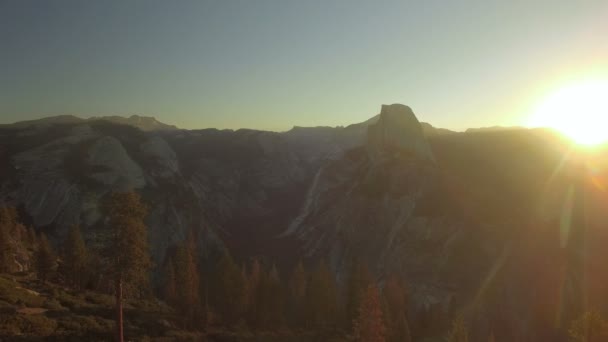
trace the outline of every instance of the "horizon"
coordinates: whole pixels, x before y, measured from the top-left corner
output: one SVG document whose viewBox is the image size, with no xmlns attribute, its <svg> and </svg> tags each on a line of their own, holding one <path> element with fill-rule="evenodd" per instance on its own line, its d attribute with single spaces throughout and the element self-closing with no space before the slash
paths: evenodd
<svg viewBox="0 0 608 342">
<path fill-rule="evenodd" d="M 6 125 L 7 126 L 15 125 L 26 122 L 35 122 L 40 120 L 66 117 L 70 117 L 85 121 L 90 120 L 102 120 L 110 118 L 119 118 L 130 119 L 134 117 L 156 120 L 160 124 L 171 126 L 179 130 L 200 130 L 211 129 L 235 131 L 242 130 L 248 130 L 263 131 L 279 133 L 285 133 L 296 128 L 345 128 L 351 125 L 355 125 L 360 124 L 381 114 L 377 113 L 362 121 L 349 123 L 333 126 L 324 125 L 306 126 L 294 125 L 285 130 L 276 130 L 260 129 L 248 127 L 230 128 L 206 127 L 192 127 L 186 128 L 178 126 L 173 123 L 160 120 L 154 116 L 138 114 L 116 115 L 106 115 L 86 117 L 74 114 L 63 114 L 48 116 L 5 123 L 0 122 L 0 126 Z M 550 127 L 543 126 L 533 127 L 528 127 L 521 125 L 506 126 L 500 125 L 473 127 L 468 127 L 461 130 L 454 130 L 437 126 L 430 122 L 423 120 L 414 112 L 415 116 L 421 124 L 428 124 L 437 129 L 446 129 L 455 133 L 464 133 L 470 130 L 499 129 L 509 130 L 512 129 L 553 129 Z"/>
<path fill-rule="evenodd" d="M 395 0 L 377 4 L 354 3 L 349 1 L 293 3 L 271 1 L 255 2 L 189 2 L 179 7 L 163 2 L 119 2 L 87 3 L 63 1 L 42 4 L 34 1 L 7 1 L 0 5 L 0 35 L 5 43 L 5 53 L 0 70 L 6 76 L 0 84 L 0 122 L 9 123 L 59 115 L 73 115 L 81 117 L 142 114 L 182 128 L 255 129 L 283 132 L 293 127 L 340 126 L 364 121 L 376 114 L 381 103 L 401 103 L 411 106 L 420 120 L 442 128 L 458 131 L 476 127 L 507 126 L 529 126 L 529 119 L 542 99 L 574 80 L 607 73 L 608 46 L 602 14 L 608 9 L 608 4 L 599 0 L 583 5 L 566 1 L 518 5 L 469 1 L 467 6 L 435 2 L 416 5 Z"/>
</svg>

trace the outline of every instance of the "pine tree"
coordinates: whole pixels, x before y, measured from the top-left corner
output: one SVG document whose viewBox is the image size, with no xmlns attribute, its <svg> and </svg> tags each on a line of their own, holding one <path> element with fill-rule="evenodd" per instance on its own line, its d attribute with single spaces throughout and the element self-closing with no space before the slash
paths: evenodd
<svg viewBox="0 0 608 342">
<path fill-rule="evenodd" d="M 8 233 L 12 235 L 14 227 L 17 226 L 18 222 L 18 214 L 17 210 L 13 207 L 9 207 L 4 206 L 0 207 L 0 225 L 3 225 L 10 228 Z"/>
<path fill-rule="evenodd" d="M 296 327 L 302 327 L 305 319 L 304 313 L 305 309 L 305 300 L 307 285 L 307 275 L 301 260 L 297 265 L 292 274 L 288 283 L 288 302 L 291 321 L 292 325 Z"/>
<path fill-rule="evenodd" d="M 4 222 L 0 222 L 0 273 L 5 273 L 10 271 L 12 262 L 13 246 L 10 240 L 9 228 Z"/>
<path fill-rule="evenodd" d="M 117 340 L 120 342 L 124 341 L 123 324 L 123 287 L 140 287 L 148 284 L 149 271 L 152 265 L 149 253 L 147 234 L 147 228 L 144 222 L 147 211 L 146 207 L 142 204 L 140 196 L 133 191 L 123 193 L 112 193 L 105 205 L 105 211 L 108 217 L 111 234 L 107 242 L 107 254 L 109 261 L 110 276 L 114 279 L 116 300 Z"/>
<path fill-rule="evenodd" d="M 386 329 L 383 318 L 378 290 L 376 286 L 370 285 L 366 291 L 358 311 L 360 312 L 354 324 L 354 337 L 356 342 L 385 342 Z"/>
<path fill-rule="evenodd" d="M 236 324 L 241 317 L 245 310 L 245 294 L 246 296 L 245 280 L 240 269 L 235 263 L 228 251 L 225 251 L 217 266 L 217 275 L 214 288 L 215 292 L 215 307 L 228 326 Z"/>
<path fill-rule="evenodd" d="M 29 227 L 27 230 L 27 241 L 29 245 L 33 250 L 37 244 L 37 235 L 35 230 L 33 227 Z"/>
<path fill-rule="evenodd" d="M 173 259 L 170 257 L 165 266 L 163 290 L 163 298 L 170 306 L 175 306 L 177 302 L 177 286 L 176 277 Z"/>
<path fill-rule="evenodd" d="M 352 324 L 358 316 L 358 312 L 363 298 L 367 289 L 372 283 L 372 277 L 366 265 L 355 260 L 352 267 L 348 281 L 346 305 L 346 320 L 347 328 L 352 328 Z"/>
<path fill-rule="evenodd" d="M 447 338 L 447 342 L 468 342 L 468 331 L 463 316 L 459 315 L 454 321 L 452 325 L 452 328 Z"/>
<path fill-rule="evenodd" d="M 36 267 L 38 279 L 45 283 L 48 278 L 54 270 L 56 265 L 56 257 L 50 244 L 44 233 L 41 233 L 38 246 L 35 257 L 36 263 Z"/>
<path fill-rule="evenodd" d="M 246 292 L 245 305 L 247 308 L 248 320 L 251 326 L 255 327 L 259 319 L 258 314 L 258 304 L 259 288 L 261 280 L 262 275 L 261 268 L 261 264 L 257 258 L 252 261 L 249 273 L 244 270 L 243 269 L 243 273 L 246 281 Z"/>
<path fill-rule="evenodd" d="M 85 243 L 81 234 L 79 226 L 75 225 L 70 228 L 63 247 L 63 262 L 62 269 L 64 277 L 68 282 L 71 285 L 77 289 L 81 289 L 83 287 L 85 280 L 84 275 L 86 271 L 87 263 L 87 253 Z"/>
<path fill-rule="evenodd" d="M 17 214 L 15 209 L 2 206 L 0 209 L 0 273 L 10 272 L 13 267 L 14 259 L 13 255 L 15 246 L 14 245 L 14 227 L 16 224 Z"/>
<path fill-rule="evenodd" d="M 384 300 L 386 304 L 385 320 L 387 323 L 387 340 L 392 342 L 411 341 L 411 338 L 406 314 L 407 310 L 407 297 L 405 288 L 402 282 L 396 276 L 392 276 L 387 279 L 383 292 Z"/>
<path fill-rule="evenodd" d="M 262 272 L 260 283 L 258 288 L 257 301 L 258 315 L 255 326 L 263 328 L 270 329 L 279 327 L 283 321 L 284 311 L 284 301 L 282 284 L 277 269 L 273 266 L 270 272 Z"/>
<path fill-rule="evenodd" d="M 307 288 L 306 299 L 307 310 L 306 311 L 306 319 L 308 327 L 314 327 L 318 329 L 323 329 L 331 326 L 336 323 L 337 301 L 337 296 L 335 279 L 330 271 L 324 261 L 321 261 L 316 269 L 311 275 L 309 285 Z"/>
<path fill-rule="evenodd" d="M 177 291 L 176 300 L 177 308 L 185 317 L 185 322 L 187 327 L 191 327 L 195 323 L 195 319 L 200 311 L 200 298 L 199 293 L 200 283 L 197 264 L 196 263 L 194 253 L 191 246 L 187 242 L 177 248 L 174 261 L 175 265 L 175 280 Z"/>
</svg>

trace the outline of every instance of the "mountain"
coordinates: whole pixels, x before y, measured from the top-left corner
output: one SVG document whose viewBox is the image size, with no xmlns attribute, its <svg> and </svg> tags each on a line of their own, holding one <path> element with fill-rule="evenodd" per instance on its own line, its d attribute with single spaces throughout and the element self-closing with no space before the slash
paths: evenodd
<svg viewBox="0 0 608 342">
<path fill-rule="evenodd" d="M 8 124 L 0 125 L 0 127 L 9 128 L 47 127 L 48 126 L 63 124 L 77 124 L 87 122 L 102 121 L 106 121 L 118 124 L 130 126 L 137 128 L 143 131 L 177 130 L 176 126 L 164 124 L 153 117 L 150 117 L 135 115 L 129 117 L 113 116 L 109 116 L 93 117 L 86 119 L 71 115 L 60 115 L 58 116 L 48 117 L 40 119 L 34 120 L 23 121 L 12 124 Z"/>
<path fill-rule="evenodd" d="M 448 132 L 420 122 L 410 107 L 398 104 L 386 105 L 368 121 L 344 127 L 297 127 L 283 133 L 248 130 L 180 130 L 146 117 L 81 119 L 76 117 L 57 117 L 0 126 L 0 202 L 18 207 L 24 222 L 47 234 L 55 242 L 63 239 L 72 224 L 81 224 L 86 240 L 93 241 L 106 227 L 100 203 L 114 190 L 137 189 L 151 210 L 147 220 L 154 263 L 163 264 L 167 250 L 184 240 L 190 228 L 196 230 L 201 254 L 211 257 L 227 247 L 239 261 L 260 257 L 272 261 L 282 270 L 290 269 L 300 258 L 309 264 L 325 258 L 340 282 L 344 282 L 355 259 L 367 263 L 375 280 L 380 283 L 393 273 L 402 276 L 409 286 L 413 324 L 437 331 L 456 312 L 501 312 L 501 318 L 485 315 L 480 330 L 493 326 L 497 335 L 517 337 L 533 329 L 520 321 L 538 321 L 553 300 L 540 301 L 535 298 L 539 293 L 554 296 L 565 280 L 577 285 L 584 269 L 591 268 L 596 272 L 588 281 L 588 298 L 601 308 L 608 308 L 608 301 L 601 290 L 608 275 L 597 262 L 608 257 L 601 246 L 608 241 L 604 226 L 608 218 L 603 205 L 608 200 L 601 186 L 608 177 L 601 167 L 593 168 L 593 181 L 586 181 L 588 157 L 551 132 L 543 130 L 499 130 L 481 134 Z M 573 284 L 562 297 L 564 305 L 576 307 L 579 295 Z M 580 259 L 581 233 L 587 242 L 587 259 Z M 603 165 L 607 159 L 605 153 L 593 156 L 594 165 Z M 584 198 L 584 206 L 571 206 L 577 198 Z"/>
<path fill-rule="evenodd" d="M 127 118 L 119 116 L 113 116 L 93 117 L 89 119 L 90 121 L 101 120 L 107 121 L 115 123 L 120 124 L 131 126 L 141 129 L 143 131 L 154 131 L 171 130 L 175 130 L 178 128 L 172 125 L 168 125 L 159 121 L 153 117 L 141 116 L 137 115 L 133 115 Z"/>
<path fill-rule="evenodd" d="M 525 129 L 524 127 L 516 126 L 507 127 L 503 126 L 494 126 L 490 127 L 472 128 L 467 129 L 466 131 L 467 133 L 484 132 L 495 132 L 506 131 L 521 130 Z"/>
</svg>

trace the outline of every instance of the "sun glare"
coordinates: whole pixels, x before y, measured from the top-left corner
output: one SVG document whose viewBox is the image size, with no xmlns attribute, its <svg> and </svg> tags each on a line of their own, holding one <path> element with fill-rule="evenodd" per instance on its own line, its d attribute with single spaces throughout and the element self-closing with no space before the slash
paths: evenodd
<svg viewBox="0 0 608 342">
<path fill-rule="evenodd" d="M 579 144 L 591 146 L 597 145 L 608 141 L 608 80 L 597 80 L 578 83 L 560 89 L 543 100 L 533 114 L 529 126 L 538 127 L 549 127 L 558 130 Z"/>
</svg>

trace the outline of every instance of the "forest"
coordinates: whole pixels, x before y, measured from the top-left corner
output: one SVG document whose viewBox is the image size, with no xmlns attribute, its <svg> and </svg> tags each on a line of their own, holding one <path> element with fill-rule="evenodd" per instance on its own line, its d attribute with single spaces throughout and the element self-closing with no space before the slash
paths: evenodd
<svg viewBox="0 0 608 342">
<path fill-rule="evenodd" d="M 112 193 L 104 207 L 107 215 L 107 234 L 85 241 L 79 226 L 72 226 L 64 240 L 53 245 L 45 234 L 20 223 L 18 209 L 2 206 L 0 212 L 0 337 L 21 336 L 25 340 L 44 337 L 57 340 L 121 340 L 264 341 L 364 341 L 368 342 L 399 341 L 432 341 L 433 329 L 447 329 L 443 341 L 454 342 L 477 340 L 469 337 L 470 323 L 464 313 L 454 313 L 453 317 L 444 317 L 438 312 L 427 317 L 414 317 L 408 313 L 408 280 L 395 276 L 375 280 L 366 264 L 355 261 L 348 274 L 340 280 L 335 277 L 324 260 L 299 262 L 288 272 L 281 273 L 271 261 L 256 259 L 236 261 L 227 250 L 215 256 L 203 256 L 197 245 L 194 231 L 181 243 L 170 248 L 163 264 L 153 265 L 150 256 L 144 219 L 148 211 L 137 192 Z M 608 323 L 596 312 L 588 312 L 571 323 L 568 341 L 605 341 L 608 336 Z M 96 297 L 99 305 L 89 310 L 86 319 L 76 313 L 83 308 L 83 303 L 74 303 L 75 298 L 89 300 Z M 20 289 L 48 299 L 44 300 L 22 299 Z M 150 321 L 146 316 L 163 317 L 162 324 Z M 56 319 L 62 311 L 75 311 L 63 319 Z M 502 341 L 490 331 L 486 341 Z M 24 285 L 39 289 L 41 293 L 25 289 Z M 97 316 L 106 317 L 101 325 Z"/>
</svg>

